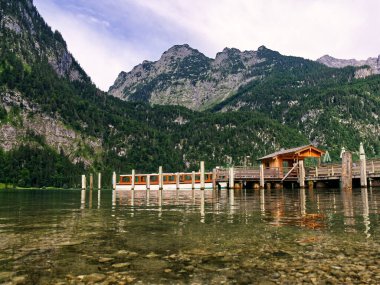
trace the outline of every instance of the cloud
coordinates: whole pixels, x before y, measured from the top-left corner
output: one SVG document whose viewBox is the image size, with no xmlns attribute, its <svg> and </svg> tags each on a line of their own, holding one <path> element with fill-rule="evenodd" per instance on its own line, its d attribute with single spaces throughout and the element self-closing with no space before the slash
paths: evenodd
<svg viewBox="0 0 380 285">
<path fill-rule="evenodd" d="M 361 1 L 357 0 L 228 0 L 162 0 L 158 1 L 146 0 L 110 0 L 106 1 L 72 0 L 63 1 L 55 0 L 34 0 L 37 7 L 48 23 L 61 32 L 68 43 L 70 50 L 99 87 L 106 91 L 121 70 L 127 71 L 144 60 L 157 60 L 163 52 L 175 44 L 187 43 L 212 58 L 226 46 L 247 50 L 257 49 L 261 44 L 285 54 L 315 59 L 325 54 L 343 58 L 354 58 L 362 59 L 379 54 L 380 40 L 377 29 L 380 25 L 380 18 L 376 16 L 380 8 L 380 1 L 374 0 Z"/>
</svg>

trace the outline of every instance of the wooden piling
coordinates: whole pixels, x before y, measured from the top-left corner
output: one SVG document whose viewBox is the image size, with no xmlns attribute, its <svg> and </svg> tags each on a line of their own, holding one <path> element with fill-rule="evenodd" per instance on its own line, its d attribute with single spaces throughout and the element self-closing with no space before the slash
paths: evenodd
<svg viewBox="0 0 380 285">
<path fill-rule="evenodd" d="M 91 172 L 90 177 L 90 190 L 93 190 L 93 175 Z"/>
<path fill-rule="evenodd" d="M 192 189 L 195 189 L 195 171 L 192 171 L 192 177 L 191 175 L 192 179 L 191 177 L 192 181 Z"/>
<path fill-rule="evenodd" d="M 260 189 L 264 189 L 265 185 L 264 176 L 264 165 L 262 164 L 260 164 Z"/>
<path fill-rule="evenodd" d="M 216 189 L 216 170 L 214 167 L 212 175 L 212 185 L 213 189 Z"/>
<path fill-rule="evenodd" d="M 146 189 L 149 190 L 150 190 L 150 175 L 148 174 L 146 178 Z"/>
<path fill-rule="evenodd" d="M 363 145 L 363 143 L 360 143 L 359 151 L 360 155 L 360 183 L 362 188 L 366 188 L 367 186 L 367 178 L 366 161 L 366 157 Z"/>
<path fill-rule="evenodd" d="M 297 163 L 299 163 L 299 182 L 300 188 L 305 188 L 305 171 L 304 164 L 303 160 L 301 160 Z"/>
<path fill-rule="evenodd" d="M 179 190 L 180 186 L 180 176 L 178 172 L 176 174 L 176 189 Z"/>
<path fill-rule="evenodd" d="M 99 171 L 98 176 L 98 190 L 101 190 L 101 174 Z"/>
<path fill-rule="evenodd" d="M 352 188 L 352 155 L 350 152 L 344 151 L 346 152 L 342 153 L 342 168 L 341 183 L 342 189 L 347 190 L 353 189 Z"/>
<path fill-rule="evenodd" d="M 200 185 L 201 183 L 200 187 L 202 191 L 203 190 L 205 189 L 205 172 L 204 161 L 201 161 L 200 166 Z"/>
<path fill-rule="evenodd" d="M 229 188 L 232 189 L 234 188 L 234 168 L 232 167 L 230 168 L 229 169 Z"/>
<path fill-rule="evenodd" d="M 84 175 L 82 175 L 82 184 L 81 182 L 82 186 L 82 190 L 85 190 L 86 188 L 86 176 Z"/>
<path fill-rule="evenodd" d="M 116 173 L 114 170 L 112 177 L 112 189 L 115 190 L 116 190 Z"/>
<path fill-rule="evenodd" d="M 135 169 L 132 169 L 132 176 L 131 180 L 132 178 L 131 185 L 131 190 L 134 190 L 135 188 Z"/>
<path fill-rule="evenodd" d="M 159 166 L 159 190 L 163 190 L 163 173 L 162 166 Z"/>
</svg>

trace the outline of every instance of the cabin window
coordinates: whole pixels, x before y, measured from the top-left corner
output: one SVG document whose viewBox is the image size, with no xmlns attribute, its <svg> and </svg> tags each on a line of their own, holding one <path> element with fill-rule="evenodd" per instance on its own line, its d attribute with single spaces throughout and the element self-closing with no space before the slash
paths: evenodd
<svg viewBox="0 0 380 285">
<path fill-rule="evenodd" d="M 200 180 L 200 175 L 196 175 L 195 178 L 195 180 Z"/>
<path fill-rule="evenodd" d="M 131 177 L 124 177 L 126 176 L 122 177 L 122 182 L 129 183 L 131 179 L 129 178 Z"/>
<path fill-rule="evenodd" d="M 141 182 L 146 182 L 146 176 L 141 176 Z"/>
<path fill-rule="evenodd" d="M 175 177 L 176 176 L 173 175 L 169 176 L 169 181 L 175 181 Z"/>
<path fill-rule="evenodd" d="M 192 180 L 191 175 L 185 175 L 185 181 L 187 181 Z"/>
<path fill-rule="evenodd" d="M 158 180 L 158 176 L 151 176 L 150 180 L 153 182 L 159 181 Z"/>
<path fill-rule="evenodd" d="M 136 176 L 135 178 L 135 182 L 139 182 L 139 177 Z"/>
</svg>

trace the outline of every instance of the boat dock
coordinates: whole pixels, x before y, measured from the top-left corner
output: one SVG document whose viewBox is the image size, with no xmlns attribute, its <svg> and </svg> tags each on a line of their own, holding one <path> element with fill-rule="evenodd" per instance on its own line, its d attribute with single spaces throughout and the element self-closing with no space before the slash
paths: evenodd
<svg viewBox="0 0 380 285">
<path fill-rule="evenodd" d="M 205 172 L 205 162 L 201 160 L 199 171 L 170 173 L 164 173 L 161 165 L 157 173 L 143 174 L 136 174 L 134 169 L 131 174 L 120 174 L 118 181 L 115 171 L 112 178 L 112 190 L 152 190 L 209 189 L 225 188 L 234 189 L 274 189 L 287 188 L 340 187 L 344 189 L 351 189 L 355 187 L 380 186 L 380 158 L 367 160 L 362 143 L 359 145 L 360 160 L 352 161 L 352 152 L 343 149 L 341 155 L 341 163 L 320 163 L 320 157 L 326 153 L 312 145 L 308 145 L 276 152 L 265 156 L 259 159 L 259 166 L 251 167 L 234 166 L 226 168 L 215 167 L 212 171 Z M 319 162 L 317 166 L 310 167 L 305 165 L 305 158 L 316 158 Z M 82 189 L 86 189 L 86 177 L 82 174 Z M 90 179 L 90 189 L 93 188 L 93 178 L 91 174 Z M 99 172 L 99 186 L 101 177 Z"/>
</svg>

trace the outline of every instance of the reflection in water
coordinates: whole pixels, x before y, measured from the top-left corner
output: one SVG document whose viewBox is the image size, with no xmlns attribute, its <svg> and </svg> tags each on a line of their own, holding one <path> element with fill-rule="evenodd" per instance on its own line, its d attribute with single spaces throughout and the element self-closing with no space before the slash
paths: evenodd
<svg viewBox="0 0 380 285">
<path fill-rule="evenodd" d="M 265 216 L 265 191 L 264 189 L 260 189 L 260 205 L 261 215 L 264 216 Z"/>
<path fill-rule="evenodd" d="M 149 188 L 146 192 L 146 206 L 149 206 L 150 205 L 150 201 L 149 203 L 150 199 L 150 192 L 151 192 Z"/>
<path fill-rule="evenodd" d="M 163 190 L 158 190 L 159 194 L 158 192 L 158 207 L 159 205 L 158 212 L 158 217 L 161 218 L 162 214 L 162 202 L 163 194 Z"/>
<path fill-rule="evenodd" d="M 83 209 L 85 208 L 86 196 L 86 190 L 81 190 L 81 207 L 79 208 Z"/>
<path fill-rule="evenodd" d="M 363 221 L 365 228 L 365 233 L 368 239 L 371 235 L 369 232 L 370 228 L 369 211 L 368 197 L 368 193 L 366 188 L 362 188 L 361 191 L 362 200 L 363 206 Z"/>
<path fill-rule="evenodd" d="M 350 226 L 355 225 L 354 209 L 353 204 L 352 190 L 341 190 L 341 194 L 343 202 L 343 208 L 344 220 L 344 224 Z M 350 230 L 354 230 L 353 228 L 349 228 L 349 227 L 346 229 Z"/>
<path fill-rule="evenodd" d="M 201 205 L 200 209 L 201 215 L 201 223 L 205 223 L 205 190 L 201 190 Z"/>
<path fill-rule="evenodd" d="M 350 232 L 357 232 L 360 227 L 364 227 L 366 236 L 372 236 L 370 213 L 376 213 L 377 203 L 379 199 L 376 193 L 365 189 L 355 195 L 350 191 L 329 190 L 323 189 L 306 190 L 304 189 L 277 191 L 263 190 L 257 191 L 231 190 L 178 190 L 144 191 L 137 190 L 131 191 L 112 191 L 112 211 L 119 207 L 128 206 L 128 214 L 133 218 L 145 206 L 150 206 L 146 209 L 154 209 L 160 219 L 165 217 L 165 213 L 168 208 L 177 207 L 178 211 L 182 211 L 185 207 L 192 210 L 191 205 L 200 211 L 200 222 L 205 223 L 207 210 L 211 215 L 227 214 L 226 221 L 230 223 L 243 222 L 248 225 L 255 213 L 262 216 L 263 220 L 274 226 L 281 226 L 293 225 L 311 229 L 323 229 L 337 227 L 337 221 L 342 222 L 339 226 Z M 86 192 L 81 191 L 81 209 L 86 206 L 85 198 Z M 359 223 L 354 210 L 359 207 L 363 223 Z M 101 208 L 101 197 L 98 191 L 98 208 Z M 91 201 L 91 191 L 89 195 Z"/>
<path fill-rule="evenodd" d="M 235 212 L 234 206 L 235 204 L 234 189 L 229 189 L 229 204 L 228 219 L 230 223 L 233 223 L 233 216 Z"/>
<path fill-rule="evenodd" d="M 301 216 L 305 216 L 306 214 L 306 195 L 305 190 L 304 188 L 299 190 L 300 207 L 300 212 Z"/>
<path fill-rule="evenodd" d="M 92 284 L 94 279 L 101 279 L 104 284 L 122 284 L 126 283 L 147 284 L 195 283 L 260 284 L 268 283 L 279 284 L 325 283 L 340 284 L 350 283 L 365 284 L 378 284 L 378 261 L 377 254 L 380 250 L 380 232 L 377 205 L 380 200 L 379 189 L 359 190 L 341 192 L 337 189 L 315 189 L 313 192 L 295 189 L 280 191 L 187 190 L 171 191 L 98 191 L 98 209 L 90 209 L 92 203 L 86 204 L 93 192 L 66 190 L 56 190 L 0 191 L 0 281 L 6 284 L 15 284 L 17 279 L 24 280 L 23 284 Z M 356 279 L 346 280 L 347 275 Z M 88 209 L 81 211 L 79 207 Z"/>
<path fill-rule="evenodd" d="M 93 192 L 93 191 L 91 188 L 90 190 L 89 193 L 90 191 L 89 196 L 89 209 L 93 208 L 92 207 Z"/>
</svg>

